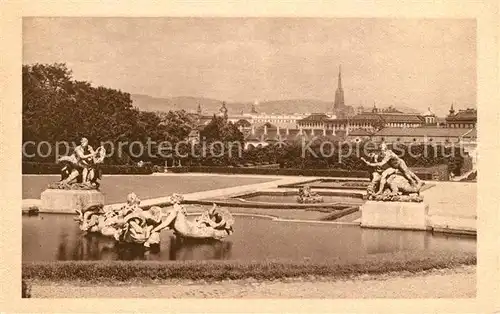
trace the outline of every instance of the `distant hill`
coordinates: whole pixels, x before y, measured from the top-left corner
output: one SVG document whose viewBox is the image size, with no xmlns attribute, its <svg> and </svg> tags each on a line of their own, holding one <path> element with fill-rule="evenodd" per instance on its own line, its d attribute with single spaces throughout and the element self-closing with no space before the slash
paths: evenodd
<svg viewBox="0 0 500 314">
<path fill-rule="evenodd" d="M 157 98 L 146 95 L 132 94 L 131 97 L 134 106 L 144 111 L 162 111 L 167 112 L 170 110 L 179 110 L 183 109 L 189 112 L 196 112 L 199 103 L 201 106 L 202 112 L 207 115 L 218 112 L 223 100 L 210 99 L 208 98 L 184 96 L 167 98 Z M 320 100 L 304 99 L 291 99 L 289 100 L 276 100 L 260 102 L 256 107 L 258 112 L 269 113 L 310 113 L 329 112 L 333 106 L 333 101 L 329 102 Z M 250 113 L 253 102 L 226 102 L 226 106 L 229 114 L 233 114 Z M 399 111 L 410 113 L 420 113 L 416 109 L 403 106 L 395 106 Z"/>
</svg>

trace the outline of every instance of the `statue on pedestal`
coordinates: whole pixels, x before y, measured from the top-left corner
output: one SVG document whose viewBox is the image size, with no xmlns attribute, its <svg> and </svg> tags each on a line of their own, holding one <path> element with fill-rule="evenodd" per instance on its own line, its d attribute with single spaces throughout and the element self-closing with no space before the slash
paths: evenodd
<svg viewBox="0 0 500 314">
<path fill-rule="evenodd" d="M 60 157 L 58 161 L 62 166 L 61 173 L 61 181 L 49 185 L 50 189 L 86 190 L 98 189 L 100 185 L 98 181 L 102 175 L 99 165 L 103 163 L 106 154 L 106 150 L 101 145 L 96 151 L 88 144 L 88 140 L 86 138 L 82 138 L 80 145 L 76 147 L 72 155 Z"/>
<path fill-rule="evenodd" d="M 304 187 L 299 188 L 299 190 L 297 198 L 297 202 L 303 204 L 318 203 L 322 203 L 323 201 L 323 197 L 312 191 L 309 185 L 302 186 Z"/>
<path fill-rule="evenodd" d="M 371 182 L 367 189 L 367 196 L 368 200 L 391 201 L 422 202 L 424 198 L 420 195 L 420 191 L 425 184 L 425 182 L 421 180 L 407 167 L 406 163 L 387 147 L 385 143 L 380 144 L 380 151 L 369 155 L 371 161 L 367 161 L 365 158 L 361 158 L 367 165 L 373 167 Z"/>
</svg>

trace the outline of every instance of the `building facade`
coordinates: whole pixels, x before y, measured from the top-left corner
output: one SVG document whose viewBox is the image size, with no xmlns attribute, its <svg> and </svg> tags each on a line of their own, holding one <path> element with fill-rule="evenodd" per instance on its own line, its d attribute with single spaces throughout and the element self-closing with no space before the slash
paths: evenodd
<svg viewBox="0 0 500 314">
<path fill-rule="evenodd" d="M 460 110 L 456 113 L 452 104 L 448 115 L 446 118 L 446 128 L 475 128 L 477 123 L 477 110 L 472 108 L 468 108 L 464 110 Z"/>
<path fill-rule="evenodd" d="M 470 142 L 475 141 L 475 129 L 444 128 L 432 127 L 423 127 L 419 128 L 384 128 L 372 136 L 372 140 L 375 142 L 398 143 L 407 144 L 414 143 L 443 144 L 462 143 L 466 141 Z"/>
</svg>

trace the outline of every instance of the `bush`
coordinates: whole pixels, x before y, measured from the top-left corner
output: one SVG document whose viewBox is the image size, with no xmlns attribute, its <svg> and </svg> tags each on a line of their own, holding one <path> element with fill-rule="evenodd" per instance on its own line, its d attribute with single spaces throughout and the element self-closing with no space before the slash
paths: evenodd
<svg viewBox="0 0 500 314">
<path fill-rule="evenodd" d="M 163 173 L 165 169 L 165 167 L 163 166 L 154 165 L 152 171 L 155 173 Z"/>
<path fill-rule="evenodd" d="M 472 253 L 420 251 L 407 251 L 406 252 L 375 254 L 354 259 L 342 259 L 314 261 L 281 261 L 277 260 L 251 261 L 230 260 L 226 261 L 185 261 L 179 262 L 171 261 L 167 262 L 137 261 L 83 261 L 41 262 L 23 263 L 22 272 L 24 278 L 57 281 L 69 280 L 88 281 L 94 282 L 99 281 L 159 280 L 172 279 L 207 280 L 245 279 L 250 278 L 265 280 L 303 276 L 319 276 L 342 277 L 365 274 L 379 274 L 397 271 L 417 272 L 437 268 L 450 268 L 462 265 L 476 265 L 476 255 Z"/>
<path fill-rule="evenodd" d="M 153 166 L 150 164 L 145 164 L 141 167 L 134 165 L 100 165 L 104 175 L 105 174 L 153 174 Z M 22 162 L 22 174 L 60 174 L 61 170 L 61 165 L 54 163 L 44 163 L 26 162 Z"/>
<path fill-rule="evenodd" d="M 343 177 L 357 177 L 368 178 L 369 176 L 368 172 L 364 171 L 351 171 L 332 169 L 294 169 L 290 168 L 250 167 L 234 168 L 236 167 L 220 167 L 216 166 L 212 167 L 206 166 L 192 166 L 190 167 L 181 167 L 169 168 L 169 170 L 175 173 L 197 172 L 208 173 L 238 174 L 248 174 L 271 175 L 287 175 L 300 176 Z"/>
</svg>

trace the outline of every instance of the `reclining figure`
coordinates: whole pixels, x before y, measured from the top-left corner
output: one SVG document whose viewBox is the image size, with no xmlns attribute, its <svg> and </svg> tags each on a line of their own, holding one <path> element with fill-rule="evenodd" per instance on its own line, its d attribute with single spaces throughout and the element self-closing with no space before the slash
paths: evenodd
<svg viewBox="0 0 500 314">
<path fill-rule="evenodd" d="M 319 195 L 315 192 L 311 191 L 309 184 L 299 188 L 297 199 L 297 202 L 303 204 L 318 203 L 322 203 L 323 201 L 323 197 Z"/>
<path fill-rule="evenodd" d="M 80 211 L 76 211 L 79 215 L 76 219 L 80 224 L 80 229 L 86 232 L 97 233 L 114 238 L 118 242 L 142 244 L 146 247 L 160 243 L 160 232 L 164 229 L 173 229 L 176 235 L 184 238 L 207 239 L 222 239 L 233 233 L 233 226 L 234 220 L 232 216 L 227 210 L 218 208 L 215 204 L 211 209 L 206 211 L 195 221 L 188 220 L 186 211 L 180 204 L 183 199 L 181 195 L 174 194 L 171 198 L 173 207 L 164 213 L 161 207 L 154 206 L 144 211 L 140 206 L 140 200 L 133 192 L 127 196 L 127 203 L 119 209 L 105 210 L 103 205 L 94 205 Z"/>
</svg>

